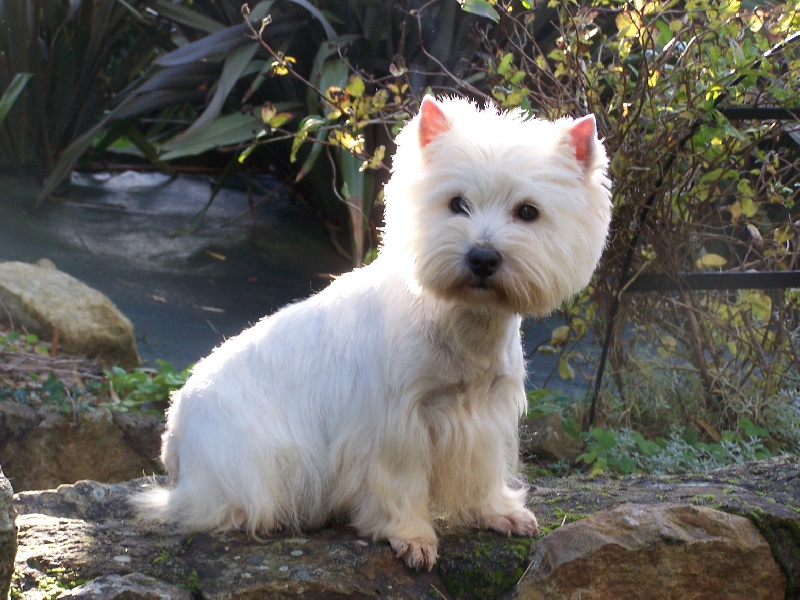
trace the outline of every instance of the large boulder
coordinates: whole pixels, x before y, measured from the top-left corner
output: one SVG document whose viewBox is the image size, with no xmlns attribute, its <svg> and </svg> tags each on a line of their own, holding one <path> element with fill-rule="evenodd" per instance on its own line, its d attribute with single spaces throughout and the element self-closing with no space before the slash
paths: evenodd
<svg viewBox="0 0 800 600">
<path fill-rule="evenodd" d="M 576 590 L 592 598 L 650 598 L 655 597 L 690 599 L 727 598 L 745 598 L 769 600 L 785 597 L 786 578 L 772 555 L 769 545 L 750 520 L 706 507 L 677 504 L 654 505 L 625 504 L 614 509 L 554 530 L 537 544 L 528 573 L 521 583 L 518 597 L 528 600 L 542 599 L 565 600 L 574 597 Z"/>
<path fill-rule="evenodd" d="M 432 573 L 411 571 L 393 556 L 388 544 L 361 539 L 349 528 L 341 525 L 310 532 L 289 532 L 257 541 L 238 534 L 184 534 L 164 528 L 139 524 L 133 519 L 126 498 L 142 481 L 113 484 L 82 482 L 52 490 L 16 494 L 20 541 L 12 590 L 22 597 L 35 597 L 42 588 L 61 590 L 64 598 L 101 598 L 104 590 L 126 599 L 167 598 L 175 586 L 205 599 L 369 597 L 396 598 L 545 598 L 590 597 L 596 599 L 662 597 L 800 597 L 800 515 L 795 508 L 800 494 L 800 459 L 787 457 L 737 466 L 708 474 L 676 477 L 592 477 L 546 478 L 535 480 L 530 502 L 546 535 L 536 540 L 452 528 L 441 522 L 440 559 Z"/>
<path fill-rule="evenodd" d="M 11 581 L 15 566 L 15 557 L 17 549 L 17 538 L 16 513 L 12 501 L 13 489 L 0 468 L 0 599 L 8 598 Z"/>
<path fill-rule="evenodd" d="M 107 366 L 117 365 L 128 369 L 141 364 L 135 341 L 133 325 L 106 296 L 69 275 L 58 270 L 50 261 L 43 260 L 34 265 L 18 262 L 5 262 L 0 264 L 0 321 L 13 324 L 35 334 L 41 339 L 48 341 L 57 339 L 59 348 L 65 352 L 94 359 Z"/>
<path fill-rule="evenodd" d="M 17 492 L 52 488 L 87 478 L 108 482 L 128 480 L 159 469 L 158 458 L 163 421 L 159 416 L 134 413 L 120 413 L 110 410 L 107 406 L 85 407 L 75 412 L 61 410 L 59 406 L 52 404 L 33 406 L 10 401 L 0 401 L 0 461 Z"/>
</svg>

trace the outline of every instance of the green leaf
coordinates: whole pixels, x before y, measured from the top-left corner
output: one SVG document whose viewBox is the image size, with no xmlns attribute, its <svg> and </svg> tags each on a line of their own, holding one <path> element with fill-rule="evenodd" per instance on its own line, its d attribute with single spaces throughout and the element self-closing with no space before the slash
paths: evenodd
<svg viewBox="0 0 800 600">
<path fill-rule="evenodd" d="M 325 17 L 320 10 L 306 0 L 289 0 L 292 2 L 306 9 L 320 24 L 325 32 L 326 37 L 330 40 L 336 38 L 336 31 Z"/>
<path fill-rule="evenodd" d="M 289 159 L 292 164 L 297 160 L 297 154 L 300 148 L 307 139 L 309 134 L 319 130 L 328 121 L 317 115 L 309 115 L 301 121 L 293 141 Z M 327 130 L 325 130 L 321 138 L 327 137 Z M 315 146 L 321 146 L 321 143 L 315 142 Z"/>
<path fill-rule="evenodd" d="M 343 51 L 344 47 L 356 40 L 360 36 L 352 35 L 344 35 L 329 40 L 329 41 L 321 43 L 316 53 L 309 78 L 310 82 L 316 85 L 319 89 L 326 90 L 328 86 L 322 82 L 323 72 L 328 68 L 327 63 L 330 57 Z M 308 113 L 313 114 L 319 110 L 319 99 L 316 93 L 313 89 L 309 89 L 307 95 Z M 345 75 L 341 79 L 337 79 L 332 85 L 340 85 L 346 75 L 346 65 L 342 65 L 345 67 Z"/>
<path fill-rule="evenodd" d="M 170 1 L 166 0 L 156 0 L 152 7 L 155 12 L 164 17 L 176 22 L 193 28 L 202 31 L 210 33 L 215 33 L 225 28 L 222 24 L 186 6 L 178 4 L 174 4 Z"/>
<path fill-rule="evenodd" d="M 498 65 L 497 70 L 498 74 L 502 75 L 506 74 L 509 70 L 514 57 L 512 53 L 506 53 L 503 57 Z"/>
<path fill-rule="evenodd" d="M 221 75 L 216 84 L 213 96 L 206 109 L 182 135 L 181 138 L 189 138 L 195 135 L 209 125 L 220 113 L 232 89 L 245 72 L 252 59 L 259 47 L 256 43 L 251 43 L 236 50 L 225 59 Z"/>
<path fill-rule="evenodd" d="M 461 8 L 466 12 L 482 17 L 488 18 L 496 23 L 500 21 L 500 16 L 491 3 L 486 0 L 464 0 L 461 4 Z"/>
<path fill-rule="evenodd" d="M 0 126 L 2 126 L 3 122 L 12 106 L 32 76 L 32 73 L 17 73 L 8 86 L 0 99 Z"/>
<path fill-rule="evenodd" d="M 157 65 L 167 67 L 181 65 L 185 65 L 208 59 L 213 56 L 226 55 L 236 49 L 245 45 L 258 47 L 257 43 L 244 35 L 245 29 L 244 25 L 236 25 L 199 39 L 164 55 L 153 61 Z"/>
<path fill-rule="evenodd" d="M 189 138 L 171 140 L 162 146 L 163 154 L 159 157 L 164 161 L 187 156 L 195 156 L 219 146 L 240 144 L 249 142 L 263 134 L 263 124 L 252 115 L 235 113 L 220 117 L 211 124 L 195 135 Z"/>
</svg>

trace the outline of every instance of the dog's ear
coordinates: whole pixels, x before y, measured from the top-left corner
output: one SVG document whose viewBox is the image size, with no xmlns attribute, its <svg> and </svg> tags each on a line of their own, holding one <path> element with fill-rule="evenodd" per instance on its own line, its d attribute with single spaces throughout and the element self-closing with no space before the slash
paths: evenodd
<svg viewBox="0 0 800 600">
<path fill-rule="evenodd" d="M 583 171 L 588 171 L 594 163 L 595 143 L 597 135 L 595 118 L 592 113 L 586 116 L 576 120 L 570 124 L 566 131 L 565 141 L 570 145 L 574 152 L 575 157 L 582 167 Z"/>
<path fill-rule="evenodd" d="M 450 129 L 450 126 L 446 118 L 439 105 L 432 96 L 426 95 L 423 99 L 420 108 L 419 137 L 420 148 L 424 148 L 441 133 Z"/>
</svg>

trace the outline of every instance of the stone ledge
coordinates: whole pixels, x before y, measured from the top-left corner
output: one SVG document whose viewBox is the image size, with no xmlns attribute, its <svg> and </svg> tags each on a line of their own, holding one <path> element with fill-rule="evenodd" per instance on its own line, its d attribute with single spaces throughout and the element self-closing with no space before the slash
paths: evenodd
<svg viewBox="0 0 800 600">
<path fill-rule="evenodd" d="M 135 523 L 124 498 L 142 481 L 108 484 L 85 481 L 47 491 L 17 493 L 19 543 L 12 592 L 33 598 L 44 581 L 72 591 L 70 598 L 92 598 L 89 588 L 108 584 L 108 575 L 131 576 L 125 583 L 126 598 L 159 597 L 130 590 L 153 577 L 162 589 L 177 586 L 203 598 L 302 597 L 463 598 L 567 598 L 578 592 L 596 598 L 639 597 L 661 583 L 651 581 L 646 591 L 607 586 L 609 581 L 631 582 L 623 577 L 558 578 L 558 568 L 542 569 L 542 565 L 561 565 L 562 574 L 579 567 L 586 574 L 627 573 L 639 558 L 656 562 L 653 573 L 671 577 L 670 590 L 682 597 L 696 597 L 689 586 L 697 584 L 691 577 L 699 567 L 709 586 L 754 598 L 775 597 L 775 588 L 764 587 L 765 580 L 785 590 L 785 598 L 800 597 L 800 516 L 796 504 L 800 495 L 800 459 L 785 456 L 699 475 L 675 477 L 604 477 L 544 478 L 534 481 L 530 500 L 547 535 L 536 540 L 508 538 L 492 533 L 458 530 L 441 523 L 440 559 L 432 573 L 414 573 L 393 557 L 388 544 L 361 540 L 349 527 L 335 526 L 319 531 L 274 536 L 258 542 L 239 535 L 204 534 L 188 535 Z M 640 535 L 632 538 L 630 520 L 652 524 L 632 529 Z M 566 538 L 577 540 L 570 552 L 563 550 Z M 702 569 L 713 560 L 715 569 Z M 600 538 L 608 543 L 589 543 Z"/>
</svg>

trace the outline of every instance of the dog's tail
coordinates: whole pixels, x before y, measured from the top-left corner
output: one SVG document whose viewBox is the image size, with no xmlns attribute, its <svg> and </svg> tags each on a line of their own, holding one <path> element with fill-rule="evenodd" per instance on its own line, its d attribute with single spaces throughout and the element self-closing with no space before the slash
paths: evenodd
<svg viewBox="0 0 800 600">
<path fill-rule="evenodd" d="M 137 518 L 142 522 L 159 525 L 169 526 L 179 531 L 223 531 L 233 529 L 251 529 L 244 511 L 234 507 L 223 499 L 215 496 L 206 489 L 194 489 L 183 481 L 167 485 L 163 478 L 156 478 L 147 482 L 129 498 L 130 505 L 134 508 Z"/>
<path fill-rule="evenodd" d="M 134 508 L 137 518 L 141 521 L 157 524 L 168 525 L 175 525 L 180 523 L 178 505 L 176 501 L 175 490 L 169 487 L 159 478 L 154 477 L 145 481 L 142 488 L 133 493 L 129 499 L 130 505 Z"/>
</svg>

